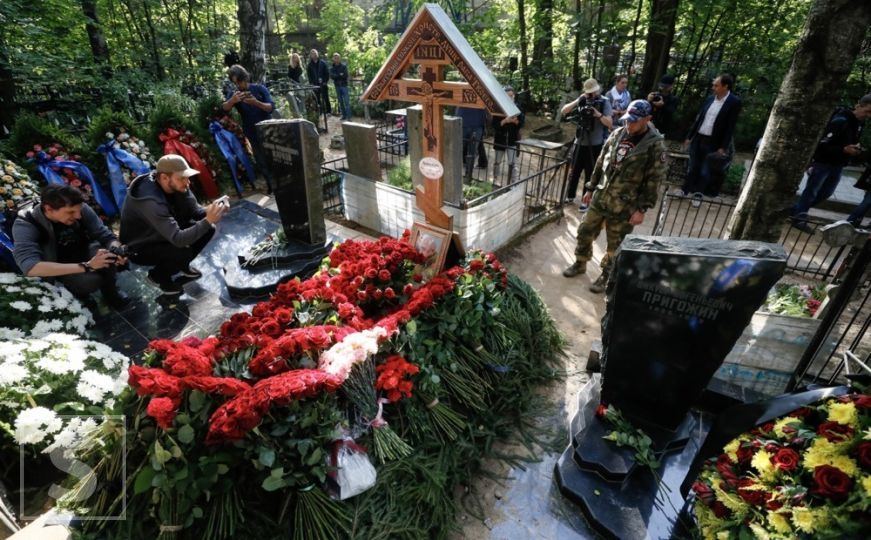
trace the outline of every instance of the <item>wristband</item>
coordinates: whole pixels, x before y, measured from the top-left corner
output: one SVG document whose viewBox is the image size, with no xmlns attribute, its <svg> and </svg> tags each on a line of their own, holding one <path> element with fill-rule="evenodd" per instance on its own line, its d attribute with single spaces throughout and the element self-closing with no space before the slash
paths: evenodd
<svg viewBox="0 0 871 540">
<path fill-rule="evenodd" d="M 84 269 L 85 273 L 90 273 L 94 271 L 94 269 L 90 266 L 88 262 L 81 262 L 77 264 Z"/>
</svg>

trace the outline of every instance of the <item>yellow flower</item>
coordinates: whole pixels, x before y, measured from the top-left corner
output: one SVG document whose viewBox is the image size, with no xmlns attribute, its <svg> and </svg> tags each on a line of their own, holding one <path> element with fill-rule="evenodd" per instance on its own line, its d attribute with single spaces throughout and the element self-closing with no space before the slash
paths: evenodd
<svg viewBox="0 0 871 540">
<path fill-rule="evenodd" d="M 826 508 L 814 509 L 803 507 L 794 507 L 792 510 L 792 522 L 795 527 L 804 532 L 808 533 L 812 533 L 823 528 L 827 525 L 829 520 Z"/>
<path fill-rule="evenodd" d="M 770 540 L 770 536 L 766 530 L 762 526 L 757 523 L 750 522 L 749 526 L 755 537 L 759 540 Z"/>
<path fill-rule="evenodd" d="M 13 188 L 12 190 L 12 194 L 15 195 L 19 195 L 17 196 L 23 195 L 23 192 L 18 188 Z"/>
<path fill-rule="evenodd" d="M 788 436 L 783 432 L 783 428 L 791 424 L 799 424 L 802 422 L 799 418 L 791 416 L 787 416 L 777 421 L 774 426 L 773 431 L 779 438 L 784 439 Z"/>
<path fill-rule="evenodd" d="M 694 506 L 694 512 L 696 516 L 699 527 L 705 540 L 717 540 L 717 531 L 723 528 L 723 522 L 704 504 L 699 503 Z"/>
<path fill-rule="evenodd" d="M 736 493 L 726 493 L 720 486 L 715 484 L 712 488 L 718 501 L 722 502 L 724 506 L 734 513 L 738 517 L 743 517 L 749 510 L 749 505 Z"/>
<path fill-rule="evenodd" d="M 12 183 L 14 179 L 13 178 L 13 177 L 8 174 L 2 176 L 2 180 L 7 183 Z"/>
<path fill-rule="evenodd" d="M 867 497 L 871 497 L 871 475 L 863 475 L 861 479 L 861 484 L 864 490 Z"/>
<path fill-rule="evenodd" d="M 724 453 L 730 458 L 733 463 L 738 463 L 737 451 L 742 441 L 741 437 L 734 439 L 730 442 L 724 447 Z"/>
<path fill-rule="evenodd" d="M 833 443 L 822 437 L 814 440 L 813 444 L 803 453 L 803 465 L 805 469 L 812 471 L 817 467 L 823 465 L 830 465 L 839 469 L 849 476 L 856 476 L 858 469 L 856 462 L 852 459 L 845 455 L 848 445 L 844 443 Z"/>
<path fill-rule="evenodd" d="M 837 402 L 830 402 L 827 407 L 829 411 L 828 420 L 855 427 L 858 427 L 858 415 L 854 402 L 841 403 Z"/>
<path fill-rule="evenodd" d="M 0 195 L 5 195 L 7 192 L 6 188 L 0 186 Z"/>
<path fill-rule="evenodd" d="M 776 512 L 768 512 L 767 519 L 770 524 L 775 531 L 782 534 L 792 534 L 792 529 L 787 518 L 783 514 Z"/>
<path fill-rule="evenodd" d="M 771 462 L 771 455 L 763 449 L 759 449 L 754 455 L 751 460 L 751 466 L 759 472 L 761 478 L 766 481 L 772 481 L 776 476 L 777 470 Z"/>
</svg>

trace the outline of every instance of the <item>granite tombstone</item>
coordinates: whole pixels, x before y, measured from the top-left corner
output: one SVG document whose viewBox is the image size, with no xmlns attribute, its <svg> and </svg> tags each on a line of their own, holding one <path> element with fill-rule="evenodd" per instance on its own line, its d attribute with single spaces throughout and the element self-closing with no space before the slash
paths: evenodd
<svg viewBox="0 0 871 540">
<path fill-rule="evenodd" d="M 637 236 L 631 234 L 622 242 L 616 261 L 616 271 L 609 284 L 606 314 L 602 322 L 603 348 L 603 402 L 614 405 L 640 427 L 652 426 L 672 430 L 676 429 L 744 330 L 754 313 L 764 301 L 769 290 L 782 276 L 786 266 L 786 257 L 782 246 L 760 242 Z"/>
</svg>

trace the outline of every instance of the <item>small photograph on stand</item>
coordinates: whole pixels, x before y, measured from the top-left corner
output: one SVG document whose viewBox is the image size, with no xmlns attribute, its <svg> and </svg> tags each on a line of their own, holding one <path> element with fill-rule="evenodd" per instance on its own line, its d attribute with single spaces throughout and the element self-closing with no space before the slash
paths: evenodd
<svg viewBox="0 0 871 540">
<path fill-rule="evenodd" d="M 412 229 L 411 240 L 417 251 L 424 255 L 426 259 L 420 266 L 419 272 L 423 277 L 424 281 L 428 281 L 442 270 L 448 249 L 452 239 L 452 232 L 444 229 L 423 223 L 415 222 Z"/>
</svg>

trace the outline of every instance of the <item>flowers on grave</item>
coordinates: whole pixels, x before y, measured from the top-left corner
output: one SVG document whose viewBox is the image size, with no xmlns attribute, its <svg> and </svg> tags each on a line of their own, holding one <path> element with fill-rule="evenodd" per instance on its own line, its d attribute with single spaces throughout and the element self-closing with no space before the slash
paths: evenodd
<svg viewBox="0 0 871 540">
<path fill-rule="evenodd" d="M 390 355 L 384 362 L 376 367 L 376 372 L 378 375 L 375 386 L 378 390 L 385 392 L 390 402 L 396 402 L 403 398 L 408 398 L 412 397 L 413 382 L 410 377 L 417 374 L 420 370 L 418 366 L 406 361 L 401 355 Z"/>
<path fill-rule="evenodd" d="M 705 538 L 736 537 L 778 538 L 815 537 L 856 537 L 871 527 L 869 512 L 871 505 L 871 395 L 850 394 L 801 408 L 738 436 L 727 444 L 720 455 L 708 460 L 693 487 L 696 498 L 695 513 L 700 530 Z"/>
<path fill-rule="evenodd" d="M 611 405 L 600 403 L 597 407 L 595 413 L 597 418 L 607 423 L 612 429 L 604 438 L 615 443 L 618 447 L 627 446 L 633 449 L 635 462 L 642 466 L 655 470 L 661 465 L 655 455 L 650 437 L 642 430 L 631 424 L 618 409 Z"/>
<path fill-rule="evenodd" d="M 46 453 L 60 448 L 69 454 L 100 425 L 102 413 L 113 409 L 117 398 L 127 387 L 128 358 L 103 344 L 83 339 L 71 334 L 52 333 L 39 337 L 17 338 L 0 341 L 0 409 L 11 424 L 11 435 L 15 443 Z"/>
<path fill-rule="evenodd" d="M 81 335 L 85 333 L 86 328 L 94 322 L 91 314 L 66 288 L 48 283 L 36 278 L 30 278 L 10 273 L 0 273 L 0 339 L 12 339 L 30 336 L 38 337 L 57 332 L 69 332 Z"/>
<path fill-rule="evenodd" d="M 0 209 L 14 210 L 22 201 L 38 196 L 39 188 L 30 178 L 26 171 L 10 160 L 0 159 Z"/>
<path fill-rule="evenodd" d="M 116 133 L 108 130 L 105 134 L 106 141 L 112 142 L 113 147 L 129 153 L 143 162 L 153 169 L 156 165 L 156 159 L 148 147 L 145 141 L 127 132 L 125 128 L 119 127 Z M 125 172 L 124 180 L 129 184 L 132 178 L 129 170 Z"/>
<path fill-rule="evenodd" d="M 34 162 L 47 183 L 66 184 L 81 190 L 85 202 L 103 219 L 116 215 L 118 211 L 117 206 L 112 199 L 108 197 L 87 166 L 81 163 L 81 156 L 77 154 L 70 154 L 60 143 L 54 143 L 46 147 L 36 144 L 31 151 L 26 152 L 26 157 Z"/>
<path fill-rule="evenodd" d="M 156 163 L 152 157 L 146 144 L 141 140 L 127 133 L 124 127 L 120 127 L 117 135 L 111 131 L 107 131 L 104 135 L 106 141 L 97 148 L 98 152 L 106 156 L 106 163 L 113 196 L 118 207 L 122 207 L 127 194 L 127 187 L 135 177 L 148 172 L 155 167 Z"/>
<path fill-rule="evenodd" d="M 824 284 L 813 288 L 807 285 L 787 284 L 779 283 L 770 291 L 763 309 L 771 313 L 799 317 L 813 317 L 827 295 Z"/>
</svg>

